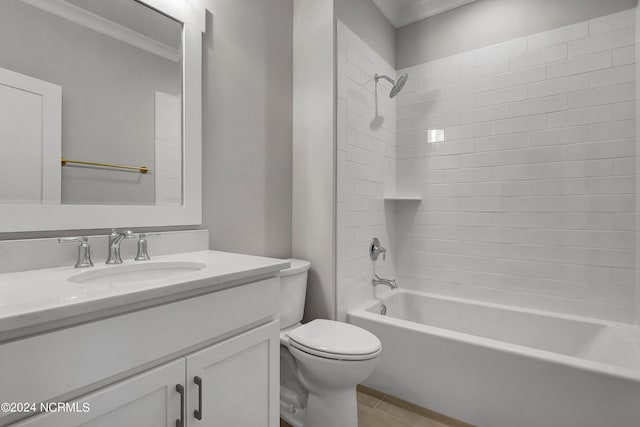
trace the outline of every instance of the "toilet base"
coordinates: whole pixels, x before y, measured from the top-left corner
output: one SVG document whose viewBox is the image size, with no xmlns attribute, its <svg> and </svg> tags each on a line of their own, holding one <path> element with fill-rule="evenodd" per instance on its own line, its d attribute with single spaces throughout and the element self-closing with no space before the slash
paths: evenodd
<svg viewBox="0 0 640 427">
<path fill-rule="evenodd" d="M 330 389 L 319 392 L 309 392 L 303 426 L 306 427 L 357 427 L 358 423 L 357 416 L 357 408 L 356 389 L 354 387 L 346 389 Z"/>
<path fill-rule="evenodd" d="M 304 418 L 306 412 L 304 408 L 300 409 L 296 409 L 295 412 L 292 412 L 291 407 L 281 400 L 280 403 L 280 418 L 286 422 L 293 427 L 303 427 Z"/>
</svg>

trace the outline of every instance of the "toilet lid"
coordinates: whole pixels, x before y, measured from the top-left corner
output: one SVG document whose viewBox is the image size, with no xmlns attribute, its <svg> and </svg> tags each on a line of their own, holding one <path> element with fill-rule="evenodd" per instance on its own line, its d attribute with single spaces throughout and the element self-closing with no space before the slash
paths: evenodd
<svg viewBox="0 0 640 427">
<path fill-rule="evenodd" d="M 342 356 L 354 356 L 358 358 L 365 356 L 374 356 L 381 351 L 381 342 L 374 334 L 354 325 L 330 320 L 318 319 L 296 328 L 289 332 L 289 340 L 291 345 L 309 353 L 331 358 L 345 358 Z"/>
</svg>

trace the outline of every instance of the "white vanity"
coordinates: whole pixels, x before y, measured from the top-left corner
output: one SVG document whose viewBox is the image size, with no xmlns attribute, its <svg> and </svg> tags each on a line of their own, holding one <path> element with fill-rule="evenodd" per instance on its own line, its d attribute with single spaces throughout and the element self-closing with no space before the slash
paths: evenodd
<svg viewBox="0 0 640 427">
<path fill-rule="evenodd" d="M 288 266 L 288 261 L 210 251 L 201 251 L 157 257 L 145 263 L 127 261 L 119 266 L 98 265 L 85 271 L 67 267 L 4 274 L 0 276 L 0 401 L 19 404 L 35 404 L 39 411 L 41 402 L 69 402 L 64 412 L 54 411 L 24 418 L 26 413 L 0 413 L 0 425 L 66 427 L 79 425 L 155 427 L 200 426 L 277 426 L 279 422 L 279 324 L 278 320 L 279 270 Z M 151 279 L 128 281 L 126 272 L 135 271 L 139 264 L 154 272 Z M 100 280 L 77 280 L 83 274 Z M 163 278 L 162 268 L 171 273 Z M 126 274 L 105 274 L 118 270 Z"/>
</svg>

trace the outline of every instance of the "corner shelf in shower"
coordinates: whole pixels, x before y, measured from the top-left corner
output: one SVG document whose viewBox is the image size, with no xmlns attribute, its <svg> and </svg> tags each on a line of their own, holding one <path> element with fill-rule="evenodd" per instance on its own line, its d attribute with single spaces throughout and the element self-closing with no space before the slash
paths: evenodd
<svg viewBox="0 0 640 427">
<path fill-rule="evenodd" d="M 394 195 L 385 195 L 384 198 L 385 201 L 409 201 L 418 202 L 422 201 L 422 197 L 420 196 L 414 196 Z"/>
</svg>

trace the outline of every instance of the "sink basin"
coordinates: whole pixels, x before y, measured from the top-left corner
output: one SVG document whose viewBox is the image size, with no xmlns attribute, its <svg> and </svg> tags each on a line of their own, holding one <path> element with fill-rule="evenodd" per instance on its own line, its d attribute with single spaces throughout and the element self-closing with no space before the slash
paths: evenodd
<svg viewBox="0 0 640 427">
<path fill-rule="evenodd" d="M 162 279 L 203 269 L 206 264 L 195 262 L 147 262 L 136 264 L 118 265 L 95 270 L 86 271 L 72 276 L 68 279 L 71 282 L 89 284 L 117 284 Z"/>
</svg>

